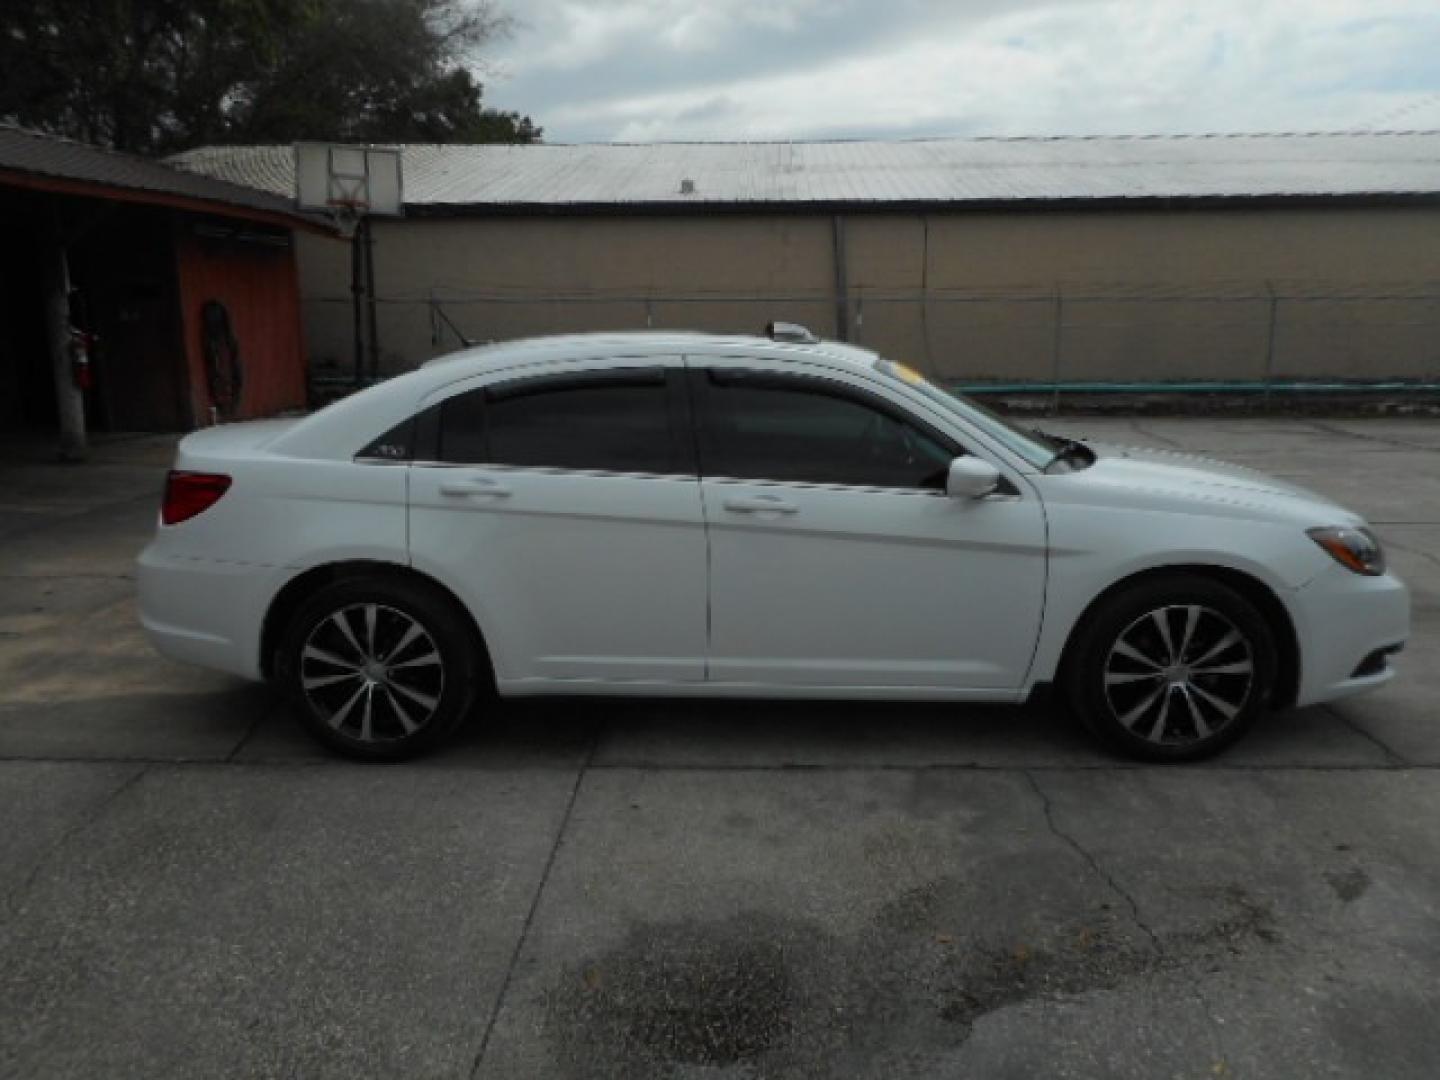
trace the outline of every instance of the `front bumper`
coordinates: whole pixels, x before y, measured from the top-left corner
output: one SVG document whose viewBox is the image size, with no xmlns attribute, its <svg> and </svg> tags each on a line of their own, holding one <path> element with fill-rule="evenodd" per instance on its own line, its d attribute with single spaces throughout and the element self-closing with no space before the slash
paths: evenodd
<svg viewBox="0 0 1440 1080">
<path fill-rule="evenodd" d="M 259 660 L 260 629 L 271 591 L 271 568 L 245 564 L 190 559 L 162 553 L 153 542 L 137 559 L 137 586 L 140 621 L 156 650 L 174 659 L 256 680 L 262 679 Z"/>
<path fill-rule="evenodd" d="M 1296 704 L 1302 706 L 1341 698 L 1379 687 L 1394 677 L 1393 652 L 1377 657 L 1378 652 L 1402 647 L 1410 633 L 1410 602 L 1407 587 L 1390 573 L 1374 578 L 1354 574 L 1337 565 L 1322 572 L 1317 578 L 1288 596 L 1300 650 L 1300 675 Z"/>
</svg>

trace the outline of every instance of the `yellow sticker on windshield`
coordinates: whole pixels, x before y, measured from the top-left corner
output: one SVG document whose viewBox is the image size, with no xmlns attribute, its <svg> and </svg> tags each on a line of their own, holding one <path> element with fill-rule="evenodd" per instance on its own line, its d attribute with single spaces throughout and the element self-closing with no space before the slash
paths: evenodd
<svg viewBox="0 0 1440 1080">
<path fill-rule="evenodd" d="M 896 374 L 904 381 L 913 385 L 924 385 L 929 381 L 919 372 L 905 364 L 892 362 L 891 366 Z"/>
</svg>

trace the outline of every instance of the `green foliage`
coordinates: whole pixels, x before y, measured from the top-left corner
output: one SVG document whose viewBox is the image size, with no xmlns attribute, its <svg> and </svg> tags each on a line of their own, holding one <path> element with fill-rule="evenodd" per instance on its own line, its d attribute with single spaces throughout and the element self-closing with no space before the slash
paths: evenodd
<svg viewBox="0 0 1440 1080">
<path fill-rule="evenodd" d="M 479 48 L 507 29 L 507 22 L 482 0 L 6 0 L 0 9 L 0 117 L 19 124 L 125 150 L 162 154 L 202 144 L 288 142 L 301 139 L 347 141 L 534 142 L 543 134 L 528 117 L 483 107 L 481 86 L 467 66 Z"/>
</svg>

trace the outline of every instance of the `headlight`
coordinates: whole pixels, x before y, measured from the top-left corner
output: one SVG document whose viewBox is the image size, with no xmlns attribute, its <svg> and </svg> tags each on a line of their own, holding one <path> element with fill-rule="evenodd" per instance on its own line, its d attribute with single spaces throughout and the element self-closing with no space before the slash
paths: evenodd
<svg viewBox="0 0 1440 1080">
<path fill-rule="evenodd" d="M 1331 526 L 1308 529 L 1307 534 L 1340 564 L 1355 573 L 1370 576 L 1381 576 L 1386 570 L 1385 556 L 1379 540 L 1370 529 L 1345 526 Z"/>
</svg>

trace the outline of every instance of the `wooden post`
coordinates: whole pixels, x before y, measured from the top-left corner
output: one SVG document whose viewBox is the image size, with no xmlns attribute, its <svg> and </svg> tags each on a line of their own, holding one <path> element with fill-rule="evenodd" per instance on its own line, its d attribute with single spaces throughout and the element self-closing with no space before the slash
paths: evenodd
<svg viewBox="0 0 1440 1080">
<path fill-rule="evenodd" d="M 70 284 L 66 252 L 58 225 L 43 243 L 42 257 L 45 293 L 44 308 L 47 344 L 52 367 L 59 425 L 59 456 L 62 461 L 83 461 L 87 455 L 84 393 L 75 381 L 71 348 Z"/>
</svg>

